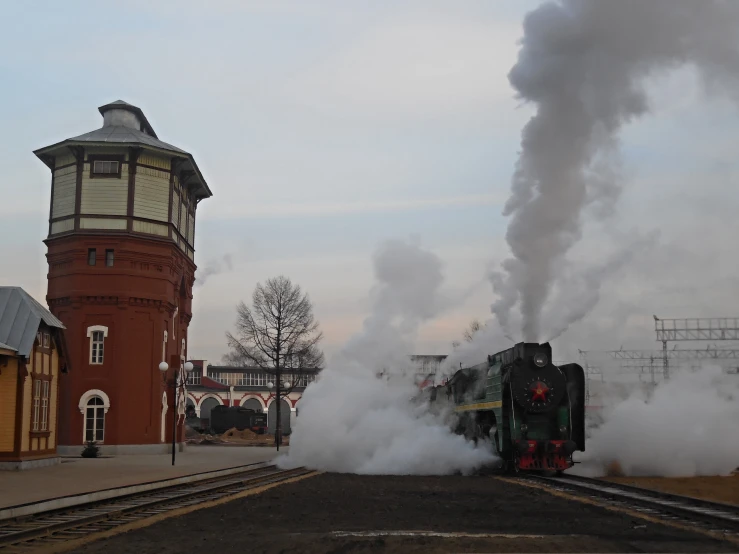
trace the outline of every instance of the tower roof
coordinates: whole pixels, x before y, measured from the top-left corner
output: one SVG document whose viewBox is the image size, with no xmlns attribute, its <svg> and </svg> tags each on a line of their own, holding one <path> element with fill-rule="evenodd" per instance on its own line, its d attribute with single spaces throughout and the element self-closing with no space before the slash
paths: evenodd
<svg viewBox="0 0 739 554">
<path fill-rule="evenodd" d="M 142 147 L 167 153 L 185 160 L 185 169 L 192 171 L 198 186 L 194 186 L 196 197 L 205 198 L 213 196 L 192 155 L 184 150 L 159 140 L 151 125 L 141 109 L 122 100 L 118 100 L 97 108 L 103 117 L 103 126 L 96 130 L 35 150 L 34 154 L 45 163 L 49 164 L 48 157 L 56 152 L 69 146 L 122 146 L 126 145 Z"/>
<path fill-rule="evenodd" d="M 39 326 L 42 321 L 50 327 L 65 329 L 63 324 L 45 308 L 20 287 L 0 286 L 0 345 L 9 350 L 15 350 L 20 356 L 29 357 Z"/>
<path fill-rule="evenodd" d="M 137 116 L 141 122 L 147 133 L 155 138 L 158 138 L 152 127 L 141 109 L 122 100 L 117 100 L 98 108 L 99 111 L 104 117 L 106 112 L 115 109 L 121 109 L 127 111 L 129 111 Z"/>
</svg>

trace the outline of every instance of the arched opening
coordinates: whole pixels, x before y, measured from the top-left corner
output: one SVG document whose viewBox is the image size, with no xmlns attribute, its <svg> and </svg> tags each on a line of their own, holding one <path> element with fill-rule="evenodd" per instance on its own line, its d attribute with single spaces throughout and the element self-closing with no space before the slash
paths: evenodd
<svg viewBox="0 0 739 554">
<path fill-rule="evenodd" d="M 281 399 L 280 414 L 282 433 L 283 435 L 287 435 L 291 433 L 290 415 L 291 411 L 289 403 L 285 399 Z M 269 406 L 268 411 L 268 433 L 273 434 L 276 430 L 276 421 L 277 405 L 274 400 Z"/>
<path fill-rule="evenodd" d="M 96 395 L 91 397 L 87 400 L 85 412 L 83 436 L 85 442 L 94 441 L 100 443 L 104 442 L 105 412 L 105 407 L 103 399 Z"/>
<path fill-rule="evenodd" d="M 199 410 L 192 397 L 188 395 L 186 401 L 186 418 L 191 419 L 189 418 L 194 418 L 199 417 Z"/>
<path fill-rule="evenodd" d="M 210 426 L 211 414 L 211 410 L 217 406 L 221 404 L 217 399 L 212 397 L 209 397 L 204 399 L 201 403 L 200 410 L 200 415 L 202 426 L 207 430 Z"/>
<path fill-rule="evenodd" d="M 243 399 L 240 405 L 247 409 L 251 409 L 255 411 L 260 413 L 264 411 L 261 402 L 257 399 L 252 397 L 244 400 Z"/>
</svg>

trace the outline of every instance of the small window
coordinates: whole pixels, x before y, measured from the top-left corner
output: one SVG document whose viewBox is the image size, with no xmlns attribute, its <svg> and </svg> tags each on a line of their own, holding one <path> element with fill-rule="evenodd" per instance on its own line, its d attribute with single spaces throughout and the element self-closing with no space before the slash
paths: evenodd
<svg viewBox="0 0 739 554">
<path fill-rule="evenodd" d="M 41 380 L 34 380 L 33 382 L 32 423 L 32 431 L 39 431 L 40 421 L 40 409 L 41 387 Z"/>
<path fill-rule="evenodd" d="M 106 252 L 106 266 L 111 268 L 114 264 L 114 250 L 112 249 L 106 249 L 105 254 Z"/>
<path fill-rule="evenodd" d="M 48 332 L 44 332 L 43 335 L 43 346 L 44 348 L 48 348 L 50 345 L 50 335 Z"/>
<path fill-rule="evenodd" d="M 97 160 L 93 162 L 93 175 L 119 175 L 119 162 L 110 160 Z"/>
<path fill-rule="evenodd" d="M 50 382 L 45 379 L 42 383 L 41 406 L 41 421 L 40 430 L 45 432 L 49 430 L 49 402 Z"/>
<path fill-rule="evenodd" d="M 91 248 L 89 249 L 88 250 L 88 265 L 93 266 L 97 265 L 96 264 L 96 249 L 92 248 Z"/>
<path fill-rule="evenodd" d="M 91 347 L 90 364 L 103 364 L 104 342 L 104 331 L 93 331 L 91 335 Z"/>
</svg>

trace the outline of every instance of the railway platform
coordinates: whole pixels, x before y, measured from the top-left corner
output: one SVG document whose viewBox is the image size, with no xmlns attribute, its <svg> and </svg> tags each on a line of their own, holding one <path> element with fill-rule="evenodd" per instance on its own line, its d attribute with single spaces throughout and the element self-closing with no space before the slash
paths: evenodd
<svg viewBox="0 0 739 554">
<path fill-rule="evenodd" d="M 22 471 L 0 471 L 0 511 L 11 506 L 47 501 L 58 498 L 138 485 L 159 481 L 169 480 L 269 461 L 279 455 L 274 448 L 254 447 L 198 446 L 188 446 L 184 452 L 178 452 L 176 456 L 176 466 L 171 466 L 171 455 L 148 455 L 107 457 L 92 459 L 77 457 L 62 457 L 62 464 Z M 282 447 L 279 454 L 287 453 L 289 447 Z"/>
</svg>

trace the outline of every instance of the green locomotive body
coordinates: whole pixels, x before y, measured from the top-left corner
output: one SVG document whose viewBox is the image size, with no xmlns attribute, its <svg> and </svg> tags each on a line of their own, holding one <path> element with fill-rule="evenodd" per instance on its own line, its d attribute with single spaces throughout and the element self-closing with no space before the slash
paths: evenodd
<svg viewBox="0 0 739 554">
<path fill-rule="evenodd" d="M 472 440 L 491 439 L 505 467 L 511 470 L 552 470 L 560 472 L 573 466 L 572 454 L 576 450 L 585 451 L 584 411 L 585 383 L 583 368 L 577 364 L 557 366 L 551 362 L 551 346 L 547 343 L 518 343 L 513 347 L 489 356 L 486 362 L 458 370 L 445 385 L 436 388 L 432 393 L 432 401 L 438 400 L 439 394 L 446 394 L 458 416 L 457 432 Z"/>
</svg>

